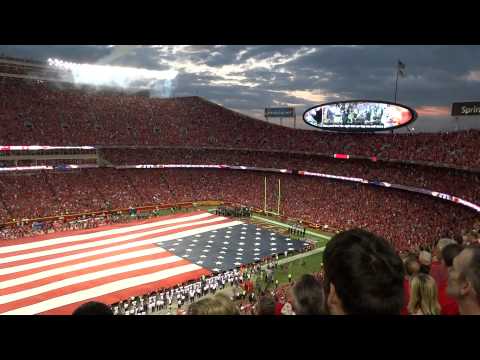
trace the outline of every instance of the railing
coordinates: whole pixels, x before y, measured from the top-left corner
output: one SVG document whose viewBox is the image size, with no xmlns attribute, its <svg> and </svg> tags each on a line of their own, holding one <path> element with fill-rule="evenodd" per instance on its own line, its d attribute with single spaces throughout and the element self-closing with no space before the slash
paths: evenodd
<svg viewBox="0 0 480 360">
<path fill-rule="evenodd" d="M 14 219 L 14 221 L 1 224 L 0 225 L 5 227 L 10 226 L 15 226 L 21 223 L 25 225 L 32 224 L 36 222 L 50 222 L 62 220 L 65 222 L 82 219 L 82 218 L 102 216 L 128 214 L 131 210 L 131 208 L 121 208 L 117 209 L 93 211 L 71 214 L 63 214 L 54 216 L 30 219 Z M 168 204 L 162 204 L 146 205 L 133 208 L 140 212 L 144 212 L 174 208 L 189 208 L 201 206 L 201 202 L 180 202 L 182 203 Z"/>
<path fill-rule="evenodd" d="M 297 223 L 301 224 L 306 227 L 314 229 L 324 229 L 330 232 L 337 232 L 342 230 L 338 229 L 325 224 L 316 223 L 297 218 L 285 216 L 284 214 L 277 214 L 273 212 L 269 211 L 264 212 L 264 209 L 253 207 L 253 212 L 260 215 L 266 216 L 270 216 L 280 220 L 281 222 L 288 223 Z M 246 205 L 234 202 L 225 201 L 221 203 L 229 206 L 243 207 L 241 206 L 248 207 Z"/>
<path fill-rule="evenodd" d="M 480 168 L 473 168 L 465 166 L 460 166 L 447 163 L 438 163 L 426 161 L 394 159 L 390 159 L 374 156 L 368 156 L 344 154 L 348 157 L 338 156 L 343 154 L 330 153 L 321 153 L 287 150 L 261 149 L 226 147 L 200 147 L 178 146 L 166 146 L 146 145 L 138 146 L 106 145 L 104 146 L 97 146 L 98 150 L 107 149 L 163 149 L 180 150 L 229 151 L 274 153 L 275 154 L 286 154 L 297 155 L 314 156 L 324 158 L 363 160 L 375 162 L 382 162 L 398 164 L 405 164 L 438 168 L 445 168 L 471 172 L 480 173 Z"/>
<path fill-rule="evenodd" d="M 115 169 L 161 169 L 170 168 L 215 169 L 249 171 L 256 171 L 289 174 L 297 174 L 303 176 L 310 176 L 331 179 L 339 180 L 394 189 L 412 192 L 435 197 L 444 200 L 465 206 L 480 213 L 480 205 L 475 204 L 461 198 L 452 195 L 417 187 L 407 186 L 381 181 L 350 177 L 333 175 L 314 172 L 283 169 L 267 168 L 261 168 L 242 166 L 218 165 L 200 165 L 178 164 L 168 164 L 164 165 L 134 165 L 116 166 Z M 140 209 L 153 209 L 157 207 L 168 208 L 173 204 L 163 205 L 152 204 Z M 97 168 L 97 165 L 72 165 L 66 167 L 72 169 L 77 169 L 89 167 Z M 128 209 L 117 209 L 109 211 L 113 213 L 128 211 Z M 80 216 L 87 215 L 86 214 L 64 215 L 62 217 Z M 188 203 L 181 203 L 176 205 L 181 207 L 185 204 L 194 205 L 190 202 Z M 97 214 L 105 213 L 105 211 L 94 212 Z M 0 168 L 0 172 L 6 170 L 5 168 Z M 39 170 L 47 167 L 39 167 Z M 59 218 L 59 216 L 51 218 Z"/>
<path fill-rule="evenodd" d="M 0 224 L 0 228 L 17 226 L 21 225 L 29 225 L 35 223 L 40 223 L 60 221 L 67 222 L 102 216 L 104 217 L 108 215 L 124 215 L 129 214 L 132 208 L 122 208 L 120 209 L 104 210 L 70 214 L 30 219 L 20 219 L 6 223 Z M 240 207 L 245 205 L 233 202 L 220 200 L 208 200 L 204 201 L 183 202 L 170 204 L 164 204 L 146 205 L 134 208 L 138 213 L 147 212 L 151 212 L 157 210 L 163 210 L 172 208 L 179 209 L 188 209 L 206 206 L 218 206 L 223 205 Z M 290 222 L 299 223 L 306 227 L 313 229 L 323 229 L 327 226 L 329 232 L 337 232 L 341 230 L 334 228 L 324 224 L 315 223 L 296 218 L 288 217 L 284 215 L 274 216 L 281 221 L 286 223 Z M 266 216 L 270 216 L 268 211 L 266 212 L 262 209 L 253 207 L 253 212 L 260 215 Z"/>
</svg>

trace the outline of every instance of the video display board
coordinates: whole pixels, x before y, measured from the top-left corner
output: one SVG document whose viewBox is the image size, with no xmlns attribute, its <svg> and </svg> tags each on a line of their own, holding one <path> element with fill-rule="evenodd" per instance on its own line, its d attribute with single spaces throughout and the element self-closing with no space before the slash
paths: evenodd
<svg viewBox="0 0 480 360">
<path fill-rule="evenodd" d="M 365 100 L 355 100 L 329 103 L 313 107 L 305 111 L 303 118 L 307 124 L 321 129 L 335 131 L 360 131 L 364 132 L 389 130 L 404 126 L 416 120 L 417 116 L 416 112 L 412 109 L 406 106 L 399 104 L 386 102 Z"/>
</svg>

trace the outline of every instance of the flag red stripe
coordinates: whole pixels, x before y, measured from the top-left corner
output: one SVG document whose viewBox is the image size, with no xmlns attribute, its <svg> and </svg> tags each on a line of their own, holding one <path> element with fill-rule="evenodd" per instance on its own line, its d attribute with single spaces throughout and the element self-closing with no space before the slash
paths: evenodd
<svg viewBox="0 0 480 360">
<path fill-rule="evenodd" d="M 39 267 L 33 269 L 21 271 L 9 274 L 0 275 L 0 282 L 36 273 L 49 270 L 56 268 L 78 264 L 94 260 L 101 258 L 124 254 L 129 253 L 133 251 L 138 251 L 158 247 L 154 244 L 148 244 L 142 246 L 115 251 L 103 254 L 94 255 L 56 264 Z"/>
<path fill-rule="evenodd" d="M 92 251 L 109 248 L 110 247 L 129 243 L 133 243 L 154 238 L 156 237 L 170 235 L 189 230 L 199 229 L 207 226 L 211 226 L 231 222 L 231 219 L 219 220 L 221 221 L 211 222 L 206 224 L 202 224 L 184 227 L 160 233 L 137 238 L 130 240 L 120 241 L 113 244 L 102 245 L 98 246 L 90 247 L 86 249 L 82 249 L 69 251 L 58 254 L 46 255 L 28 259 L 14 261 L 8 263 L 0 264 L 0 269 L 20 265 L 61 257 L 71 255 L 83 253 L 88 251 Z M 91 240 L 92 243 L 97 240 Z"/>
<path fill-rule="evenodd" d="M 116 281 L 156 272 L 167 269 L 189 264 L 192 262 L 182 259 L 179 261 L 138 270 L 130 271 L 105 277 L 80 283 L 45 292 L 45 293 L 40 294 L 15 301 L 4 304 L 0 304 L 0 313 L 2 313 L 22 307 L 35 304 L 52 298 L 71 293 L 110 283 Z"/>
<path fill-rule="evenodd" d="M 189 217 L 193 215 L 198 215 L 207 212 L 203 211 L 199 211 L 194 213 L 189 213 L 170 215 L 140 221 L 136 221 L 131 223 L 121 224 L 107 225 L 101 226 L 97 228 L 80 230 L 73 230 L 51 233 L 52 234 L 38 235 L 29 237 L 25 237 L 20 239 L 2 240 L 2 246 L 6 246 L 19 245 L 62 237 L 81 235 L 102 231 L 106 231 L 134 226 L 146 224 L 154 222 L 179 218 Z"/>
<path fill-rule="evenodd" d="M 0 290 L 0 297 L 5 297 L 2 301 L 15 300 L 4 304 L 0 304 L 0 314 L 51 300 L 47 303 L 27 309 L 22 312 L 40 311 L 51 306 L 67 305 L 43 312 L 47 314 L 69 314 L 84 301 L 66 305 L 70 301 L 77 301 L 84 298 L 85 294 L 102 295 L 94 299 L 110 304 L 132 296 L 142 295 L 164 287 L 168 287 L 206 275 L 210 275 L 210 271 L 199 266 L 192 266 L 189 260 L 180 258 L 167 251 L 169 244 L 175 243 L 175 239 L 183 236 L 179 234 L 187 231 L 210 232 L 204 228 L 230 223 L 232 219 L 218 217 L 204 211 L 200 212 L 168 216 L 140 222 L 45 235 L 24 239 L 3 242 L 4 247 L 46 240 L 65 242 L 0 254 L 0 259 L 7 261 L 14 256 L 31 256 L 33 257 L 0 264 L 0 269 L 15 271 L 15 273 L 0 275 L 0 282 L 9 281 L 11 286 Z M 181 218 L 185 221 L 153 226 L 149 228 L 133 230 L 128 228 L 144 224 Z M 161 249 L 155 244 L 139 244 L 141 242 L 173 235 L 174 239 L 164 241 L 158 240 L 163 252 L 150 251 L 147 249 Z M 159 280 L 157 272 L 175 268 L 189 264 L 188 269 L 180 269 L 172 272 L 170 278 Z M 54 274 L 56 269 L 62 273 L 35 280 L 35 274 L 51 270 Z M 77 235 L 91 234 L 91 238 L 77 241 L 69 241 L 68 236 Z M 158 280 L 103 295 L 102 293 L 154 279 Z M 100 236 L 94 234 L 120 228 L 125 228 L 125 232 Z M 67 269 L 92 261 L 99 264 L 82 269 Z M 43 266 L 35 268 L 17 271 L 14 267 L 29 264 Z M 59 261 L 71 255 L 84 256 L 80 258 L 54 264 L 48 262 Z M 38 255 L 40 252 L 66 250 L 60 253 L 48 255 Z M 161 264 L 163 258 L 175 256 L 172 263 Z M 115 242 L 120 237 L 136 235 L 137 238 Z M 103 271 L 107 272 L 103 278 L 90 279 L 103 274 L 95 274 Z M 205 217 L 193 219 L 185 219 L 203 213 Z M 123 245 L 133 246 L 127 249 L 114 249 Z M 73 250 L 76 245 L 92 247 Z M 102 241 L 113 241 L 108 244 L 96 245 Z M 105 251 L 105 253 L 88 255 L 96 251 Z M 161 230 L 173 226 L 178 228 L 165 231 Z M 102 259 L 115 261 L 102 264 Z M 155 234 L 143 235 L 152 231 L 159 231 Z M 136 257 L 124 259 L 130 253 Z M 117 255 L 121 259 L 106 259 Z M 134 269 L 134 267 L 151 266 L 146 268 Z M 32 279 L 20 279 L 30 275 Z M 124 269 L 123 273 L 111 274 Z M 82 281 L 75 284 L 67 284 L 75 281 Z M 23 295 L 28 297 L 14 300 Z M 46 291 L 36 295 L 36 291 Z M 46 289 L 37 289 L 45 285 Z M 57 286 L 63 286 L 57 289 L 51 289 Z M 146 260 L 154 262 L 145 264 Z M 16 295 L 19 291 L 26 293 Z M 190 272 L 196 267 L 200 269 Z M 66 284 L 58 283 L 65 280 Z M 131 279 L 140 276 L 138 280 Z M 138 254 L 132 252 L 143 251 Z M 80 275 L 84 278 L 77 279 Z M 213 222 L 203 223 L 209 220 Z M 191 225 L 200 222 L 201 224 Z"/>
<path fill-rule="evenodd" d="M 40 247 L 32 249 L 28 249 L 5 253 L 0 254 L 0 258 L 4 258 L 14 256 L 40 251 L 44 251 L 54 249 L 61 248 L 72 245 L 76 245 L 88 243 L 95 241 L 98 241 L 116 238 L 129 235 L 140 234 L 151 231 L 160 230 L 163 228 L 166 228 L 174 226 L 186 225 L 197 222 L 201 221 L 208 220 L 215 218 L 216 216 L 212 215 L 207 217 L 199 219 L 193 219 L 185 222 L 160 225 L 146 229 L 136 230 L 120 234 L 116 234 L 106 235 L 84 240 L 74 241 L 68 242 L 64 242 L 57 244 Z M 156 234 L 149 235 L 153 238 L 165 232 L 160 231 Z M 172 231 L 179 231 L 176 229 Z"/>
<path fill-rule="evenodd" d="M 100 265 L 64 273 L 26 283 L 21 284 L 11 287 L 0 289 L 0 296 L 15 293 L 29 288 L 33 288 L 63 280 L 69 278 L 104 270 L 128 265 L 145 261 L 158 259 L 167 257 L 176 256 L 168 252 L 154 254 L 138 257 Z M 102 256 L 98 256 L 98 258 L 102 258 Z M 30 273 L 34 273 L 37 271 L 33 271 Z"/>
</svg>

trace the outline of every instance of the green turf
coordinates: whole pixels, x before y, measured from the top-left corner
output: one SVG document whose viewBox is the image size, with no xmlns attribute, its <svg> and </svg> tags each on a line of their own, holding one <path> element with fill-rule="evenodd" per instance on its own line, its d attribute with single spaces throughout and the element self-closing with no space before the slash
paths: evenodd
<svg viewBox="0 0 480 360">
<path fill-rule="evenodd" d="M 315 229 L 307 228 L 307 238 L 316 241 L 319 246 L 323 246 L 334 234 L 329 232 L 321 231 Z M 279 226 L 287 227 L 291 225 L 285 223 L 274 217 L 268 217 L 263 215 L 255 214 L 254 213 L 254 218 L 258 220 L 264 220 L 267 224 L 268 222 L 266 221 L 274 221 L 279 224 Z"/>
<path fill-rule="evenodd" d="M 312 273 L 320 271 L 323 257 L 323 251 L 315 254 L 296 260 L 280 266 L 275 270 L 274 277 L 274 281 L 278 280 L 280 285 L 288 283 L 288 274 L 291 273 L 293 280 L 297 280 L 304 274 Z M 255 281 L 260 283 L 263 289 L 266 284 L 262 277 L 259 276 Z"/>
</svg>

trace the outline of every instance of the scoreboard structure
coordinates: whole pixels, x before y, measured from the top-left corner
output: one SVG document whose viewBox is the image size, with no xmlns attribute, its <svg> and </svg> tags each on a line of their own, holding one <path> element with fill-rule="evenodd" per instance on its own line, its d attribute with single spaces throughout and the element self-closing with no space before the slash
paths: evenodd
<svg viewBox="0 0 480 360">
<path fill-rule="evenodd" d="M 459 118 L 474 116 L 480 117 L 480 101 L 470 101 L 468 102 L 457 102 L 452 104 L 451 112 L 451 116 L 455 118 L 456 128 L 457 132 L 460 128 L 459 123 Z"/>
<path fill-rule="evenodd" d="M 266 107 L 264 115 L 268 122 L 269 117 L 270 118 L 280 118 L 280 124 L 283 125 L 283 118 L 293 118 L 294 120 L 294 128 L 296 128 L 296 115 L 295 108 L 293 107 Z"/>
<path fill-rule="evenodd" d="M 411 108 L 401 104 L 384 101 L 368 100 L 350 100 L 327 103 L 310 108 L 305 111 L 303 117 L 305 123 L 310 126 L 329 131 L 360 132 L 368 132 L 392 130 L 398 128 L 406 126 L 417 119 L 417 113 Z"/>
<path fill-rule="evenodd" d="M 454 116 L 480 116 L 480 101 L 476 101 L 478 102 L 469 102 L 453 103 L 452 106 L 452 110 L 451 115 Z"/>
</svg>

